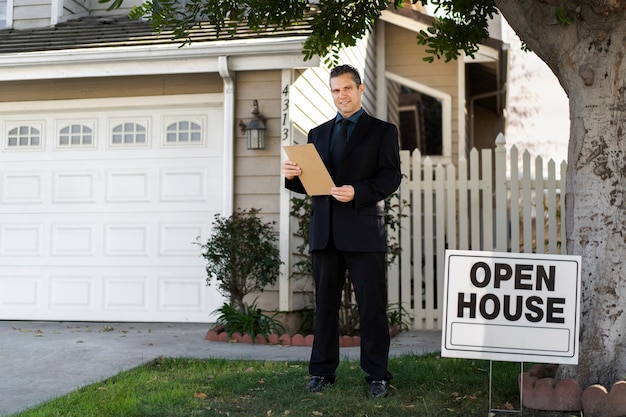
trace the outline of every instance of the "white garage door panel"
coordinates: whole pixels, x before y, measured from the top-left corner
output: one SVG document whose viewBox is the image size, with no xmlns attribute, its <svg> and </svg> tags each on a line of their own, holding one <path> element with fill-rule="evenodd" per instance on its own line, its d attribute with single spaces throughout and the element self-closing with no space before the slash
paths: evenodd
<svg viewBox="0 0 626 417">
<path fill-rule="evenodd" d="M 27 204 L 43 204 L 43 187 L 44 181 L 42 172 L 6 172 L 2 172 L 1 185 L 0 201 L 3 205 L 8 204 L 16 204 L 20 203 Z"/>
<path fill-rule="evenodd" d="M 73 171 L 60 173 L 56 172 L 52 172 L 52 203 L 96 203 L 96 180 L 97 172 L 94 171 L 88 172 Z"/>
<path fill-rule="evenodd" d="M 205 264 L 198 241 L 203 242 L 208 238 L 214 217 L 223 208 L 223 134 L 221 101 L 216 105 L 221 98 L 204 95 L 207 103 L 195 96 L 180 96 L 178 105 L 154 103 L 151 97 L 142 107 L 141 100 L 132 99 L 133 106 L 120 110 L 124 100 L 95 100 L 73 108 L 65 103 L 46 112 L 37 111 L 0 115 L 0 289 L 0 319 L 35 320 L 150 321 L 215 321 L 209 314 L 222 305 L 223 300 L 214 287 L 207 287 Z M 15 139 L 19 132 L 27 132 L 28 136 Z M 35 146 L 14 146 L 31 141 Z"/>
<path fill-rule="evenodd" d="M 21 316 L 21 310 L 34 310 L 38 309 L 39 304 L 42 299 L 42 289 L 43 285 L 41 277 L 34 275 L 11 275 L 4 277 L 0 277 L 0 310 L 7 313 L 11 312 L 17 317 Z"/>
<path fill-rule="evenodd" d="M 188 321 L 211 322 L 210 313 L 222 304 L 222 298 L 205 285 L 204 281 L 198 279 L 196 268 L 105 268 L 91 269 L 46 267 L 48 268 L 31 268 L 31 275 L 0 275 L 0 309 L 3 313 L 3 319 L 14 320 L 22 320 L 26 316 L 33 320 L 102 320 L 93 317 L 104 317 L 108 320 L 121 321 L 158 321 L 154 318 L 168 317 L 168 321 Z M 35 275 L 38 271 L 42 275 Z"/>
<path fill-rule="evenodd" d="M 149 202 L 151 198 L 151 180 L 149 172 L 133 171 L 123 172 L 125 171 L 108 171 L 106 182 L 106 200 L 112 203 L 119 202 L 123 203 L 138 202 Z"/>
<path fill-rule="evenodd" d="M 10 265 L 88 265 L 97 266 L 108 265 L 112 262 L 119 265 L 173 266 L 171 265 L 204 266 L 197 240 L 205 241 L 209 233 L 215 212 L 205 214 L 180 212 L 160 213 L 122 213 L 109 214 L 105 216 L 101 213 L 63 214 L 52 214 L 39 216 L 30 215 L 28 220 L 24 215 L 1 215 L 0 228 L 0 267 Z M 38 216 L 41 223 L 32 223 Z"/>
<path fill-rule="evenodd" d="M 0 224 L 0 257 L 10 257 L 14 256 L 21 257 L 40 257 L 43 253 L 43 226 L 40 224 L 27 224 L 29 223 L 19 224 L 18 219 L 12 222 L 10 218 L 6 218 L 9 223 L 4 224 Z M 23 216 L 19 216 L 20 220 Z"/>
<path fill-rule="evenodd" d="M 118 211 L 156 210 L 161 211 L 220 211 L 222 203 L 222 162 L 214 158 L 189 158 L 178 161 L 182 166 L 159 167 L 163 162 L 159 160 L 124 161 L 123 165 L 116 161 L 99 161 L 83 162 L 69 161 L 39 162 L 37 170 L 19 169 L 24 163 L 2 162 L 3 167 L 0 179 L 0 213 L 31 212 L 40 212 L 45 208 L 46 212 L 91 211 L 101 211 L 103 207 L 96 207 L 95 204 L 108 204 L 106 210 L 111 212 Z M 73 165 L 72 171 L 54 169 L 57 164 Z M 127 167 L 131 165 L 135 168 L 131 172 Z M 111 165 L 121 165 L 113 169 Z M 89 165 L 89 169 L 83 167 Z"/>
</svg>

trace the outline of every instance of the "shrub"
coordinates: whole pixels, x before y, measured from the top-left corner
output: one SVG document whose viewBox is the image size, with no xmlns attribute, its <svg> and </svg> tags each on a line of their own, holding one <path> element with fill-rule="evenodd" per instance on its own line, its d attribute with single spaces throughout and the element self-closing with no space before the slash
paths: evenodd
<svg viewBox="0 0 626 417">
<path fill-rule="evenodd" d="M 214 311 L 213 314 L 217 314 L 217 325 L 224 325 L 224 330 L 228 333 L 229 337 L 236 332 L 250 335 L 253 343 L 257 334 L 262 335 L 267 341 L 269 333 L 284 333 L 285 329 L 281 322 L 277 320 L 272 316 L 264 314 L 257 308 L 256 299 L 250 305 L 244 304 L 243 309 L 239 310 L 225 303 L 221 308 Z"/>
<path fill-rule="evenodd" d="M 255 209 L 243 210 L 239 209 L 231 216 L 226 218 L 216 213 L 211 236 L 205 244 L 197 242 L 202 249 L 202 255 L 207 261 L 207 277 L 206 282 L 209 286 L 214 279 L 217 283 L 217 289 L 224 296 L 229 298 L 231 306 L 236 309 L 242 311 L 246 308 L 243 300 L 246 295 L 253 292 L 260 292 L 268 285 L 274 284 L 279 275 L 281 262 L 279 250 L 276 244 L 277 236 L 274 228 L 275 222 L 263 223 L 258 216 L 259 210 Z"/>
</svg>

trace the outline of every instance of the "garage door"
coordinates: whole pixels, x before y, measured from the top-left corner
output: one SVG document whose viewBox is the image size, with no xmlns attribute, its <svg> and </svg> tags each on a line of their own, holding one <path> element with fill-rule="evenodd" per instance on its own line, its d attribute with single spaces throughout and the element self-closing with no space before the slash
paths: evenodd
<svg viewBox="0 0 626 417">
<path fill-rule="evenodd" d="M 0 115 L 0 319 L 118 321 L 178 321 L 209 322 L 215 319 L 209 314 L 224 302 L 214 289 L 205 285 L 205 265 L 196 240 L 206 241 L 215 214 L 222 211 L 223 171 L 223 112 L 221 95 L 193 95 L 162 98 L 135 98 L 107 100 L 79 100 L 8 106 Z"/>
</svg>

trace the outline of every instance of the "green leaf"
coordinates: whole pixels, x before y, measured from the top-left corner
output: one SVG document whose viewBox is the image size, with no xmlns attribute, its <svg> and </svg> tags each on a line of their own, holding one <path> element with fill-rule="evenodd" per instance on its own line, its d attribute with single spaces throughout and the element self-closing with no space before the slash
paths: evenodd
<svg viewBox="0 0 626 417">
<path fill-rule="evenodd" d="M 206 243 L 196 242 L 201 248 L 201 255 L 206 259 L 207 285 L 215 281 L 219 292 L 223 295 L 230 298 L 232 304 L 236 307 L 242 306 L 245 295 L 254 292 L 262 292 L 267 285 L 273 285 L 279 276 L 282 263 L 277 245 L 278 238 L 275 229 L 275 222 L 263 223 L 258 216 L 259 209 L 243 210 L 239 209 L 231 216 L 226 218 L 216 213 L 212 228 L 212 232 Z"/>
<path fill-rule="evenodd" d="M 107 8 L 107 11 L 110 11 L 118 9 L 122 4 L 123 2 L 123 0 L 98 0 L 98 3 L 103 4 L 105 4 L 111 1 L 112 1 L 111 5 Z"/>
<path fill-rule="evenodd" d="M 275 318 L 276 314 L 269 316 L 261 312 L 257 305 L 257 296 L 250 305 L 244 304 L 241 310 L 237 309 L 231 305 L 227 304 L 223 305 L 211 314 L 217 315 L 217 323 L 223 325 L 229 337 L 236 332 L 250 335 L 253 343 L 256 336 L 260 334 L 268 341 L 269 334 L 275 333 L 280 334 L 285 332 L 284 326 L 280 321 Z"/>
</svg>

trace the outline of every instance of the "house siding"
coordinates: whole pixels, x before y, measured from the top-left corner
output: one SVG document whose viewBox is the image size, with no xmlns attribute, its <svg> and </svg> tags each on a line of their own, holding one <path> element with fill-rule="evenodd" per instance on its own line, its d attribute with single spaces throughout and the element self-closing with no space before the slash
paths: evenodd
<svg viewBox="0 0 626 417">
<path fill-rule="evenodd" d="M 123 2 L 120 8 L 110 11 L 106 10 L 110 6 L 110 2 L 101 4 L 96 0 L 59 0 L 62 4 L 62 11 L 59 11 L 60 16 L 53 16 L 53 0 L 14 0 L 13 7 L 13 21 L 12 28 L 19 29 L 39 28 L 49 26 L 57 22 L 55 20 L 64 21 L 70 19 L 89 15 L 94 16 L 126 16 L 134 6 L 140 5 L 143 2 L 139 0 L 128 0 Z"/>
<path fill-rule="evenodd" d="M 222 81 L 218 74 L 187 74 L 183 75 L 166 75 L 122 77 L 107 77 L 97 78 L 22 81 L 0 82 L 0 102 L 51 100 L 147 96 L 181 94 L 212 93 L 221 93 L 223 89 Z"/>
<path fill-rule="evenodd" d="M 261 210 L 261 215 L 265 221 L 279 221 L 279 215 L 280 171 L 280 159 L 281 145 L 279 137 L 280 104 L 281 96 L 281 71 L 252 71 L 250 72 L 240 72 L 236 74 L 235 131 L 235 184 L 234 207 L 244 209 L 256 208 Z M 248 150 L 246 136 L 238 125 L 240 121 L 247 124 L 252 117 L 253 103 L 254 99 L 258 100 L 259 111 L 265 119 L 266 128 L 265 135 L 265 150 Z"/>
<path fill-rule="evenodd" d="M 281 71 L 260 71 L 238 72 L 236 76 L 235 104 L 234 185 L 234 209 L 259 209 L 261 218 L 265 222 L 275 221 L 279 225 L 280 209 L 280 193 L 283 185 L 280 170 L 282 144 L 279 137 L 281 108 Z M 248 150 L 246 135 L 239 126 L 240 121 L 247 124 L 253 116 L 253 100 L 258 100 L 259 112 L 265 119 L 265 150 Z M 267 310 L 275 310 L 278 305 L 278 284 L 266 287 L 262 294 L 250 294 L 246 299 L 249 303 L 258 296 L 258 307 Z"/>
<path fill-rule="evenodd" d="M 293 116 L 294 127 L 302 134 L 305 142 L 309 130 L 333 117 L 337 111 L 332 98 L 329 87 L 329 80 L 330 70 L 322 64 L 320 67 L 308 69 L 300 73 L 292 88 Z M 372 115 L 376 115 L 375 99 L 376 95 L 376 61 L 375 56 L 372 52 L 374 48 L 374 36 L 368 36 L 363 39 L 359 40 L 356 46 L 342 51 L 339 64 L 350 64 L 356 67 L 359 71 L 366 87 L 363 99 L 363 108 Z M 296 136 L 295 143 L 301 143 Z"/>
<path fill-rule="evenodd" d="M 362 67 L 361 71 L 363 75 L 363 81 L 366 87 L 363 100 L 364 102 L 364 107 L 372 116 L 377 116 L 376 100 L 378 92 L 377 89 L 377 80 L 376 76 L 377 72 L 377 52 L 375 43 L 376 41 L 376 33 L 360 41 L 359 45 L 355 48 L 353 48 L 354 51 L 359 53 L 359 56 Z"/>
<path fill-rule="evenodd" d="M 51 24 L 51 18 L 52 8 L 50 0 L 15 0 L 13 10 L 13 29 L 20 29 L 48 26 Z"/>
<path fill-rule="evenodd" d="M 451 154 L 452 160 L 457 160 L 459 153 L 458 144 L 459 127 L 458 112 L 459 106 L 458 83 L 458 65 L 457 61 L 444 62 L 444 60 L 436 60 L 432 63 L 423 62 L 423 57 L 427 56 L 424 46 L 418 45 L 415 39 L 415 33 L 391 24 L 386 24 L 386 58 L 387 71 L 408 79 L 413 80 L 448 94 L 452 97 L 452 143 Z"/>
<path fill-rule="evenodd" d="M 322 122 L 331 118 L 336 112 L 329 89 L 329 71 L 324 68 L 313 68 L 305 71 L 296 81 L 292 89 L 293 115 L 294 127 L 303 133 L 305 143 L 308 131 Z M 303 143 L 298 141 L 294 138 L 297 143 Z"/>
</svg>

